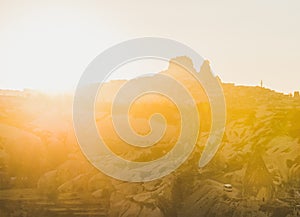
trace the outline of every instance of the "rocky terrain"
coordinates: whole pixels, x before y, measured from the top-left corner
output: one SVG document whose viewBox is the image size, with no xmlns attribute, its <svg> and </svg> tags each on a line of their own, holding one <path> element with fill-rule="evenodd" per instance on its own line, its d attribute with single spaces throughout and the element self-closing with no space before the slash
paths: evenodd
<svg viewBox="0 0 300 217">
<path fill-rule="evenodd" d="M 227 106 L 227 117 L 226 130 L 221 146 L 212 161 L 205 168 L 198 168 L 198 162 L 209 134 L 209 105 L 205 95 L 194 86 L 189 78 L 181 76 L 179 71 L 171 67 L 164 73 L 172 74 L 182 81 L 195 96 L 199 92 L 201 96 L 197 100 L 200 113 L 204 116 L 203 123 L 194 152 L 180 168 L 162 179 L 143 183 L 131 183 L 119 181 L 106 176 L 93 167 L 83 155 L 77 143 L 72 124 L 72 96 L 64 95 L 57 96 L 14 94 L 0 95 L 0 217 L 13 216 L 113 216 L 120 217 L 130 216 L 177 217 L 210 216 L 214 217 L 221 216 L 270 216 L 274 217 L 289 216 L 300 216 L 300 178 L 300 98 L 283 94 L 261 87 L 238 86 L 222 83 Z M 150 160 L 149 155 L 158 157 L 172 148 L 170 138 L 179 130 L 175 127 L 169 129 L 159 148 L 147 150 L 146 154 L 137 149 L 122 149 L 119 154 L 125 158 L 138 161 Z M 118 153 L 118 147 L 124 147 L 111 130 L 110 118 L 102 118 L 103 114 L 110 109 L 109 102 L 95 112 L 100 131 L 111 141 L 110 147 Z M 147 111 L 150 113 L 156 109 L 168 107 L 169 121 L 173 121 L 171 126 L 177 126 L 177 120 L 176 109 L 161 99 L 152 98 L 152 104 Z M 139 101 L 133 116 L 138 117 L 149 114 L 139 108 L 149 101 Z M 232 192 L 224 191 L 224 184 L 232 184 Z M 143 128 L 145 123 L 136 123 L 136 128 Z M 209 70 L 209 65 L 206 65 L 202 70 Z"/>
</svg>

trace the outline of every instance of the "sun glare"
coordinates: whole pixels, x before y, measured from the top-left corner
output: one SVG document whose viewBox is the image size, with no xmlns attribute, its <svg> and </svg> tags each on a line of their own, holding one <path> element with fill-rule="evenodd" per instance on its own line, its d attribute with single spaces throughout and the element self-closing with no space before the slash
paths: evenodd
<svg viewBox="0 0 300 217">
<path fill-rule="evenodd" d="M 5 34 L 0 35 L 0 48 L 0 58 L 2 59 L 0 69 L 2 74 L 1 84 L 2 88 L 13 89 L 21 89 L 26 88 L 35 89 L 50 93 L 54 93 L 64 91 L 70 91 L 74 89 L 81 74 L 90 61 L 104 48 L 100 41 L 108 42 L 113 39 L 109 34 L 108 30 L 95 16 L 86 14 L 80 11 L 57 8 L 48 9 L 44 8 L 27 14 L 19 14 L 19 20 L 9 20 L 7 24 L 1 29 Z"/>
</svg>

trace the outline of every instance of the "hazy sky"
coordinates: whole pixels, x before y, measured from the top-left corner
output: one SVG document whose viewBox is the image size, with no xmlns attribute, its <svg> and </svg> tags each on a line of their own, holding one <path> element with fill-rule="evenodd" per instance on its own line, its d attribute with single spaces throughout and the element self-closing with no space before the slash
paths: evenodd
<svg viewBox="0 0 300 217">
<path fill-rule="evenodd" d="M 165 37 L 179 41 L 191 47 L 211 62 L 214 72 L 226 82 L 234 82 L 238 84 L 258 85 L 262 79 L 266 86 L 282 92 L 290 92 L 300 89 L 300 0 L 285 0 L 213 1 L 137 1 L 60 1 L 24 1 L 0 0 L 0 88 L 30 88 L 46 90 L 67 90 L 75 87 L 81 74 L 90 61 L 103 50 L 119 42 L 136 37 L 151 36 Z"/>
</svg>

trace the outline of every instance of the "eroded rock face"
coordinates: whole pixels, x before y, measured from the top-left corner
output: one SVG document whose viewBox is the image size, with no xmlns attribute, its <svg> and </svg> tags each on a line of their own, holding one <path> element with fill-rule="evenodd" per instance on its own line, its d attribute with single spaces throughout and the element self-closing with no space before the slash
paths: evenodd
<svg viewBox="0 0 300 217">
<path fill-rule="evenodd" d="M 108 203 L 105 205 L 108 216 L 159 216 L 173 217 L 220 216 L 276 216 L 276 212 L 285 214 L 280 216 L 293 216 L 294 205 L 299 199 L 300 161 L 298 151 L 300 147 L 299 138 L 294 133 L 292 121 L 296 116 L 292 116 L 284 120 L 285 126 L 290 126 L 280 133 L 274 127 L 274 119 L 269 116 L 281 117 L 282 109 L 265 113 L 261 111 L 269 108 L 251 108 L 241 117 L 230 116 L 224 139 L 218 152 L 211 162 L 204 168 L 199 169 L 197 165 L 208 133 L 201 133 L 197 146 L 189 160 L 173 173 L 161 179 L 150 182 L 140 183 L 130 183 L 118 181 L 106 176 L 84 163 L 85 159 L 80 159 L 73 163 L 64 163 L 55 170 L 44 175 L 39 182 L 39 188 L 44 189 L 51 189 L 56 188 L 60 194 L 68 192 L 79 196 L 89 194 L 85 198 L 94 203 Z M 233 187 L 233 192 L 225 192 L 222 186 L 226 183 L 230 183 Z M 283 201 L 291 196 L 296 202 Z M 259 119 L 252 120 L 251 117 L 259 116 Z M 263 171 L 263 176 L 255 171 Z M 85 165 L 81 170 L 79 165 Z"/>
<path fill-rule="evenodd" d="M 113 182 L 114 190 L 110 198 L 110 212 L 111 216 L 176 216 L 176 211 L 172 205 L 173 197 L 173 192 L 174 176 L 170 175 L 162 179 L 144 183 L 131 183 L 115 181 Z"/>
</svg>

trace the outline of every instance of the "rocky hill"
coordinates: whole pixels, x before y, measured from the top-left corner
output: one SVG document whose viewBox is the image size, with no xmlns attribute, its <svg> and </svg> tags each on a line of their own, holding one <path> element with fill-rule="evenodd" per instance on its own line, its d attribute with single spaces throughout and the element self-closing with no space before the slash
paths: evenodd
<svg viewBox="0 0 300 217">
<path fill-rule="evenodd" d="M 140 183 L 131 183 L 118 181 L 103 174 L 93 167 L 82 154 L 76 140 L 72 125 L 72 96 L 48 96 L 40 94 L 32 95 L 0 95 L 0 189 L 0 216 L 6 216 L 89 216 L 173 216 L 297 216 L 297 206 L 300 202 L 300 98 L 290 96 L 260 87 L 238 86 L 222 83 L 227 107 L 227 117 L 226 130 L 221 146 L 212 161 L 205 168 L 198 168 L 198 162 L 209 134 L 210 124 L 210 113 L 208 100 L 202 89 L 197 87 L 192 78 L 183 75 L 184 71 L 177 68 L 171 63 L 169 69 L 161 72 L 174 76 L 183 83 L 196 99 L 197 104 L 203 123 L 195 150 L 189 158 L 180 168 L 164 178 L 150 182 Z M 111 118 L 108 113 L 111 107 L 110 101 L 124 81 L 105 83 L 106 92 L 104 103 L 99 103 L 96 108 L 96 120 L 100 132 L 108 142 L 111 149 L 123 157 L 134 161 L 144 161 L 159 157 L 172 148 L 171 140 L 178 132 L 180 123 L 176 108 L 166 99 L 155 96 L 149 96 L 137 102 L 131 114 L 134 128 L 146 134 L 149 130 L 147 122 L 139 120 L 158 110 L 165 114 L 170 127 L 162 141 L 154 148 L 150 148 L 143 152 L 139 149 L 129 148 L 117 138 L 112 129 Z M 230 184 L 233 191 L 224 191 L 224 184 Z M 202 69 L 210 72 L 208 61 Z M 144 110 L 146 104 L 148 109 Z"/>
</svg>

